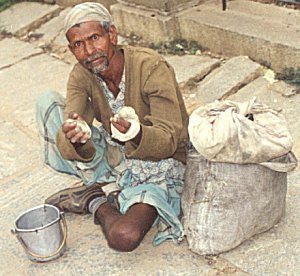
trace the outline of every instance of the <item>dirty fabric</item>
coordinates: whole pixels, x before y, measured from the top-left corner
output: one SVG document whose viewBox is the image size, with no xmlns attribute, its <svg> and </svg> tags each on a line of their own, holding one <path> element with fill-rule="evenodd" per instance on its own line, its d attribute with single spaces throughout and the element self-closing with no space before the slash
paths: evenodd
<svg viewBox="0 0 300 276">
<path fill-rule="evenodd" d="M 241 164 L 246 163 L 261 163 L 288 153 L 292 149 L 293 141 L 284 118 L 281 114 L 263 104 L 257 103 L 254 98 L 252 101 L 241 103 L 230 101 L 215 102 L 199 108 L 191 114 L 188 129 L 191 141 L 196 150 L 207 159 L 212 161 L 237 163 Z"/>
<path fill-rule="evenodd" d="M 211 254 L 219 254 L 225 252 L 234 248 L 246 240 L 259 233 L 266 231 L 279 222 L 285 211 L 285 207 L 287 187 L 287 173 L 278 172 L 267 168 L 258 164 L 239 164 L 216 162 L 209 161 L 192 149 L 188 156 L 188 159 L 185 182 L 185 187 L 182 197 L 182 208 L 184 216 L 184 226 L 189 248 L 193 251 L 202 255 Z M 295 157 L 291 153 L 274 161 L 288 167 L 290 163 L 296 163 Z"/>
<path fill-rule="evenodd" d="M 110 14 L 106 8 L 102 5 L 98 3 L 88 2 L 77 5 L 70 10 L 65 19 L 64 26 L 64 33 L 66 34 L 70 28 L 77 24 L 78 24 L 90 21 L 98 21 L 102 23 L 105 22 L 109 23 L 112 22 L 112 18 Z"/>
</svg>

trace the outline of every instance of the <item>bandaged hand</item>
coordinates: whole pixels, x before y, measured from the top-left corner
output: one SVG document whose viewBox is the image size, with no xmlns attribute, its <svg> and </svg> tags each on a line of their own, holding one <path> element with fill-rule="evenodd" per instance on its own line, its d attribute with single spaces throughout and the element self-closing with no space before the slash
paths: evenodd
<svg viewBox="0 0 300 276">
<path fill-rule="evenodd" d="M 74 119 L 70 118 L 66 120 L 63 126 L 63 131 L 64 131 L 67 138 L 70 139 L 71 143 L 79 143 L 84 144 L 88 141 L 87 140 L 91 138 L 91 130 L 87 123 L 83 120 L 78 115 L 73 117 L 77 119 Z"/>
<path fill-rule="evenodd" d="M 111 118 L 111 122 L 112 138 L 116 139 L 122 142 L 125 142 L 131 140 L 137 136 L 140 131 L 140 126 L 139 119 L 133 108 L 128 106 L 124 106 L 117 115 L 116 113 L 115 116 Z M 125 132 L 121 132 L 115 125 L 119 124 L 121 120 L 124 120 L 125 122 L 129 122 L 129 126 L 127 130 Z"/>
</svg>

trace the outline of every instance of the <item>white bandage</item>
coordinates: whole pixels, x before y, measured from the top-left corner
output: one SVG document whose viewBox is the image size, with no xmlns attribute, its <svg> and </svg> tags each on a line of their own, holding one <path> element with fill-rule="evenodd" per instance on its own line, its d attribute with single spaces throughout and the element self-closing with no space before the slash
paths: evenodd
<svg viewBox="0 0 300 276">
<path fill-rule="evenodd" d="M 72 119 L 68 119 L 65 121 L 71 123 L 75 122 L 77 127 L 80 127 L 82 131 L 86 133 L 88 135 L 88 139 L 91 138 L 91 130 L 87 123 L 83 120 L 76 120 Z"/>
<path fill-rule="evenodd" d="M 122 142 L 125 142 L 130 140 L 136 137 L 140 130 L 140 126 L 139 119 L 133 108 L 128 106 L 124 106 L 120 111 L 119 113 L 114 116 L 114 118 L 121 118 L 131 123 L 130 127 L 126 133 L 122 133 L 114 127 L 112 123 L 111 122 L 112 137 Z"/>
</svg>

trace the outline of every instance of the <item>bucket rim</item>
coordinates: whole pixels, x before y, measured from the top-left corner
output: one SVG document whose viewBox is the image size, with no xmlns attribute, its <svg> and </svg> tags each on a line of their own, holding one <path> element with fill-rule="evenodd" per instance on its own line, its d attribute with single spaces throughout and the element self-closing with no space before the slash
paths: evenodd
<svg viewBox="0 0 300 276">
<path fill-rule="evenodd" d="M 43 204 L 29 209 L 19 215 L 16 219 L 14 223 L 15 231 L 16 233 L 27 232 L 25 233 L 35 232 L 39 230 L 42 230 L 49 227 L 54 224 L 61 220 L 61 213 L 59 209 L 55 206 L 48 204 Z M 58 217 L 54 220 L 47 224 L 41 227 L 39 227 L 32 229 L 22 229 L 17 227 L 17 223 L 20 218 L 26 214 L 40 208 L 44 208 L 45 206 L 51 208 L 55 209 L 57 213 Z"/>
</svg>

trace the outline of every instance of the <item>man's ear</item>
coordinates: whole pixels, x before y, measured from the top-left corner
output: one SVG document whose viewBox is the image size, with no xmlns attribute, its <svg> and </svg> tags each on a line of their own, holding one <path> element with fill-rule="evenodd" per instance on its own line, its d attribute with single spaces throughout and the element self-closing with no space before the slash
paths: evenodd
<svg viewBox="0 0 300 276">
<path fill-rule="evenodd" d="M 110 40 L 113 45 L 117 45 L 118 36 L 116 27 L 113 25 L 111 25 L 109 31 L 109 36 Z"/>
</svg>

